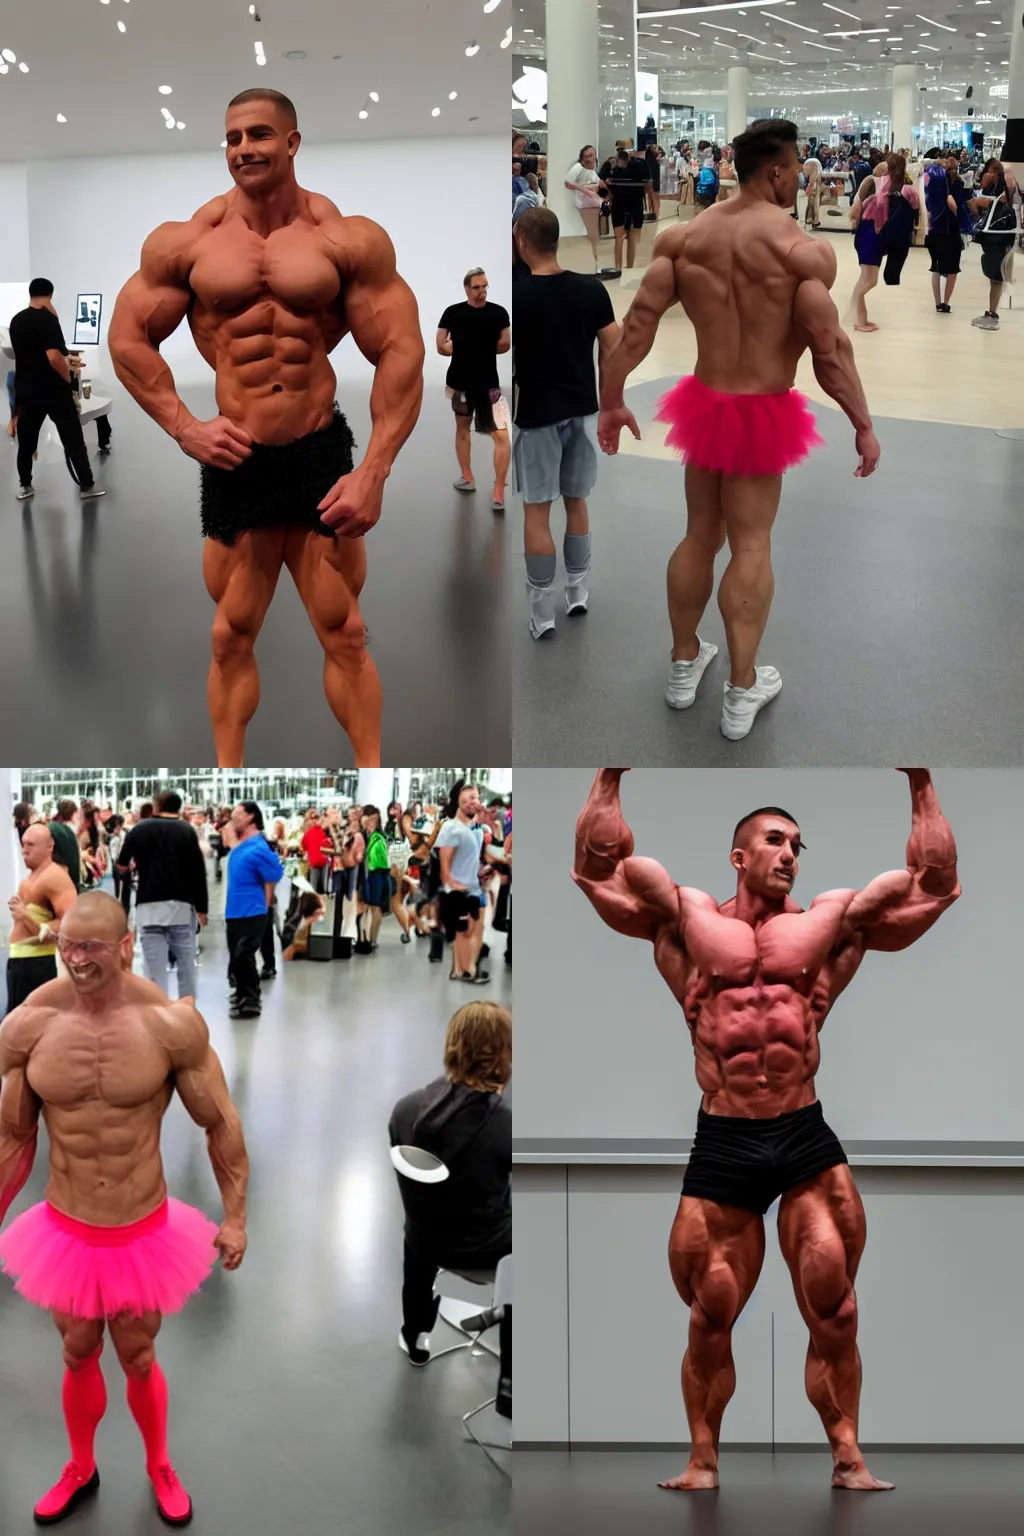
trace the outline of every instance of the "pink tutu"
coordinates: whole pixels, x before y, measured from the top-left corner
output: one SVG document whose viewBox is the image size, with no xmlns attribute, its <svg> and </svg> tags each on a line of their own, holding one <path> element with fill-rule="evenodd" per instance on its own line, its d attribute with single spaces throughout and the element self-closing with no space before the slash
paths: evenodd
<svg viewBox="0 0 1024 1536">
<path fill-rule="evenodd" d="M 0 1267 L 16 1279 L 15 1290 L 34 1304 L 85 1319 L 101 1319 L 124 1313 L 137 1316 L 149 1310 L 167 1314 L 181 1310 L 207 1277 L 219 1254 L 213 1245 L 219 1228 L 200 1211 L 170 1197 L 154 1212 L 134 1224 L 106 1227 L 73 1220 L 44 1201 L 23 1212 L 0 1237 Z"/>
<path fill-rule="evenodd" d="M 706 471 L 740 477 L 779 475 L 806 458 L 813 448 L 823 445 L 806 398 L 796 390 L 766 395 L 724 393 L 710 389 L 692 375 L 682 379 L 658 401 L 657 419 L 670 425 L 665 444 L 679 452 L 685 463 Z"/>
</svg>

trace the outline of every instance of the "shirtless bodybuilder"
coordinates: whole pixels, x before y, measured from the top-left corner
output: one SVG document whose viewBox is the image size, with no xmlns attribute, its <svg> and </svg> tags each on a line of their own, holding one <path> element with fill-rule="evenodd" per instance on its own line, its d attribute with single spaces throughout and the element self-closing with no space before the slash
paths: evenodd
<svg viewBox="0 0 1024 1536">
<path fill-rule="evenodd" d="M 691 1435 L 690 1462 L 684 1473 L 660 1486 L 686 1490 L 718 1487 L 718 1446 L 723 1413 L 736 1385 L 730 1334 L 758 1279 L 765 1248 L 763 1216 L 779 1195 L 778 1238 L 810 1336 L 805 1378 L 808 1397 L 820 1416 L 834 1456 L 833 1487 L 870 1490 L 891 1488 L 870 1475 L 857 1443 L 861 1375 L 854 1282 L 867 1235 L 864 1211 L 841 1145 L 824 1121 L 815 1090 L 820 1030 L 840 993 L 850 984 L 867 950 L 903 950 L 924 934 L 960 893 L 953 835 L 940 809 L 928 770 L 907 768 L 913 809 L 905 869 L 881 874 L 863 890 L 843 889 L 821 893 L 804 912 L 791 897 L 802 846 L 798 824 L 779 807 L 763 808 L 742 819 L 733 836 L 731 862 L 737 874 L 736 896 L 721 905 L 702 891 L 678 886 L 658 862 L 633 856 L 633 838 L 621 814 L 619 769 L 601 769 L 577 826 L 574 877 L 602 918 L 619 933 L 652 941 L 656 966 L 683 1010 L 693 1043 L 702 1107 L 669 1245 L 671 1277 L 690 1310 L 689 1342 L 682 1369 L 682 1388 Z"/>
<path fill-rule="evenodd" d="M 131 973 L 132 943 L 121 904 L 103 892 L 80 895 L 62 920 L 58 944 L 68 975 L 41 987 L 0 1025 L 0 1223 L 28 1179 L 35 1159 L 40 1112 L 50 1137 L 50 1175 L 43 1202 L 28 1209 L 0 1236 L 0 1264 L 25 1298 L 49 1310 L 64 1342 L 63 1406 L 72 1455 L 59 1480 L 35 1508 L 37 1524 L 56 1523 L 99 1487 L 93 1438 L 107 1406 L 100 1363 L 105 1325 L 127 1380 L 127 1402 L 143 1436 L 147 1466 L 161 1518 L 172 1526 L 188 1524 L 193 1508 L 171 1465 L 166 1443 L 167 1387 L 153 1348 L 164 1313 L 179 1311 L 207 1277 L 220 1252 L 225 1270 L 237 1270 L 245 1252 L 248 1161 L 240 1122 L 206 1028 L 191 999 L 171 1003 L 156 985 Z M 160 1153 L 161 1123 L 175 1088 L 193 1120 L 203 1127 L 225 1213 L 220 1227 L 191 1207 L 168 1197 Z"/>
<path fill-rule="evenodd" d="M 357 602 L 367 571 L 363 537 L 380 518 L 384 486 L 398 452 L 415 425 L 421 404 L 424 349 L 414 295 L 396 271 L 394 250 L 384 230 L 364 217 L 343 217 L 329 199 L 299 188 L 293 167 L 300 140 L 293 103 L 273 91 L 251 90 L 233 99 L 226 116 L 227 164 L 236 188 L 202 207 L 188 222 L 163 224 L 144 243 L 140 271 L 126 284 L 117 301 L 108 339 L 116 374 L 135 399 L 201 468 L 205 580 L 216 609 L 207 696 L 219 766 L 241 766 L 246 728 L 259 703 L 259 678 L 253 649 L 284 565 L 290 571 L 325 652 L 324 684 L 330 708 L 351 739 L 357 767 L 380 764 L 381 688 Z M 353 436 L 334 402 L 336 381 L 328 356 L 348 332 L 376 371 L 370 402 L 372 430 L 363 461 L 353 469 Z M 216 373 L 217 418 L 199 422 L 185 407 L 158 349 L 186 317 L 199 351 Z"/>
<path fill-rule="evenodd" d="M 734 740 L 747 736 L 759 711 L 782 690 L 778 670 L 755 665 L 774 590 L 770 541 L 785 472 L 820 443 L 806 399 L 792 388 L 799 358 L 809 348 L 818 383 L 841 407 L 855 427 L 859 477 L 873 473 L 880 453 L 851 346 L 829 293 L 837 273 L 832 245 L 804 234 L 789 215 L 797 194 L 799 172 L 795 125 L 778 119 L 756 123 L 734 141 L 739 192 L 698 220 L 669 229 L 656 239 L 652 260 L 624 322 L 620 344 L 605 365 L 598 430 L 601 449 L 614 455 L 623 426 L 641 436 L 622 396 L 626 379 L 650 352 L 661 316 L 678 300 L 694 326 L 698 350 L 695 374 L 680 381 L 659 403 L 658 418 L 671 424 L 666 443 L 679 451 L 686 464 L 687 533 L 668 563 L 668 600 L 673 639 L 672 664 L 666 699 L 673 708 L 688 709 L 718 646 L 699 639 L 697 629 L 714 588 L 714 559 L 728 538 L 731 558 L 717 592 L 731 661 L 721 720 L 722 734 Z"/>
<path fill-rule="evenodd" d="M 8 905 L 13 920 L 6 973 L 8 1014 L 19 1007 L 34 990 L 57 976 L 56 942 L 60 921 L 76 899 L 77 891 L 66 869 L 53 860 L 54 842 L 46 824 L 28 826 L 22 837 L 21 850 L 28 873 Z"/>
</svg>

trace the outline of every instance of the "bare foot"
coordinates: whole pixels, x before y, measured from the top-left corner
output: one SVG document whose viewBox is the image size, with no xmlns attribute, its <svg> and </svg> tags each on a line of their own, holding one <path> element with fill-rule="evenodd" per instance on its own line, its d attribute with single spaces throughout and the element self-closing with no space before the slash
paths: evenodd
<svg viewBox="0 0 1024 1536">
<path fill-rule="evenodd" d="M 835 1464 L 831 1482 L 832 1487 L 851 1490 L 876 1491 L 888 1491 L 894 1489 L 895 1485 L 875 1478 L 868 1470 L 864 1462 L 851 1463 L 842 1462 Z"/>
<path fill-rule="evenodd" d="M 691 1463 L 681 1476 L 659 1483 L 660 1488 L 675 1491 L 688 1491 L 713 1490 L 719 1487 L 718 1469 L 696 1466 Z"/>
</svg>

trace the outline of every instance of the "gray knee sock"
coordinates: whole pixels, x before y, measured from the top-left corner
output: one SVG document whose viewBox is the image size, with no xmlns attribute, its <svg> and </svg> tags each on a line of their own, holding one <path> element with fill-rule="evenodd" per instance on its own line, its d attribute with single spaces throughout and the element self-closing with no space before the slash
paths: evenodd
<svg viewBox="0 0 1024 1536">
<path fill-rule="evenodd" d="M 527 553 L 525 557 L 528 583 L 531 587 L 542 590 L 552 587 L 554 583 L 556 564 L 556 554 L 535 554 Z"/>
<path fill-rule="evenodd" d="M 576 535 L 567 533 L 564 537 L 563 551 L 567 585 L 576 585 L 582 581 L 590 571 L 591 561 L 591 534 Z"/>
</svg>

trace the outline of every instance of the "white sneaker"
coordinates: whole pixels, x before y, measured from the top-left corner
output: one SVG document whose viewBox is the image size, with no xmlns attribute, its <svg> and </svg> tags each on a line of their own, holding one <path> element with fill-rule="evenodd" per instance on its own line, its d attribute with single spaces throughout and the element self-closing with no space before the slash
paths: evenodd
<svg viewBox="0 0 1024 1536">
<path fill-rule="evenodd" d="M 724 695 L 721 725 L 721 732 L 729 740 L 740 740 L 748 735 L 759 711 L 779 694 L 783 682 L 778 671 L 772 666 L 757 666 L 755 670 L 755 684 L 749 689 L 738 688 L 727 682 L 724 687 Z"/>
<path fill-rule="evenodd" d="M 19 487 L 16 499 L 21 500 L 26 500 L 32 498 L 35 493 L 34 487 L 30 485 L 26 486 L 23 485 Z"/>
<path fill-rule="evenodd" d="M 669 685 L 665 695 L 666 702 L 675 709 L 685 709 L 691 707 L 695 700 L 697 688 L 706 668 L 718 653 L 718 647 L 712 643 L 699 641 L 699 651 L 697 657 L 688 661 L 672 661 Z"/>
<path fill-rule="evenodd" d="M 554 587 L 538 588 L 528 584 L 527 588 L 530 604 L 529 630 L 533 638 L 539 640 L 555 631 L 554 599 Z"/>
<path fill-rule="evenodd" d="M 582 582 L 572 584 L 567 584 L 565 588 L 565 607 L 567 616 L 581 616 L 587 612 L 589 595 L 588 591 Z"/>
</svg>

